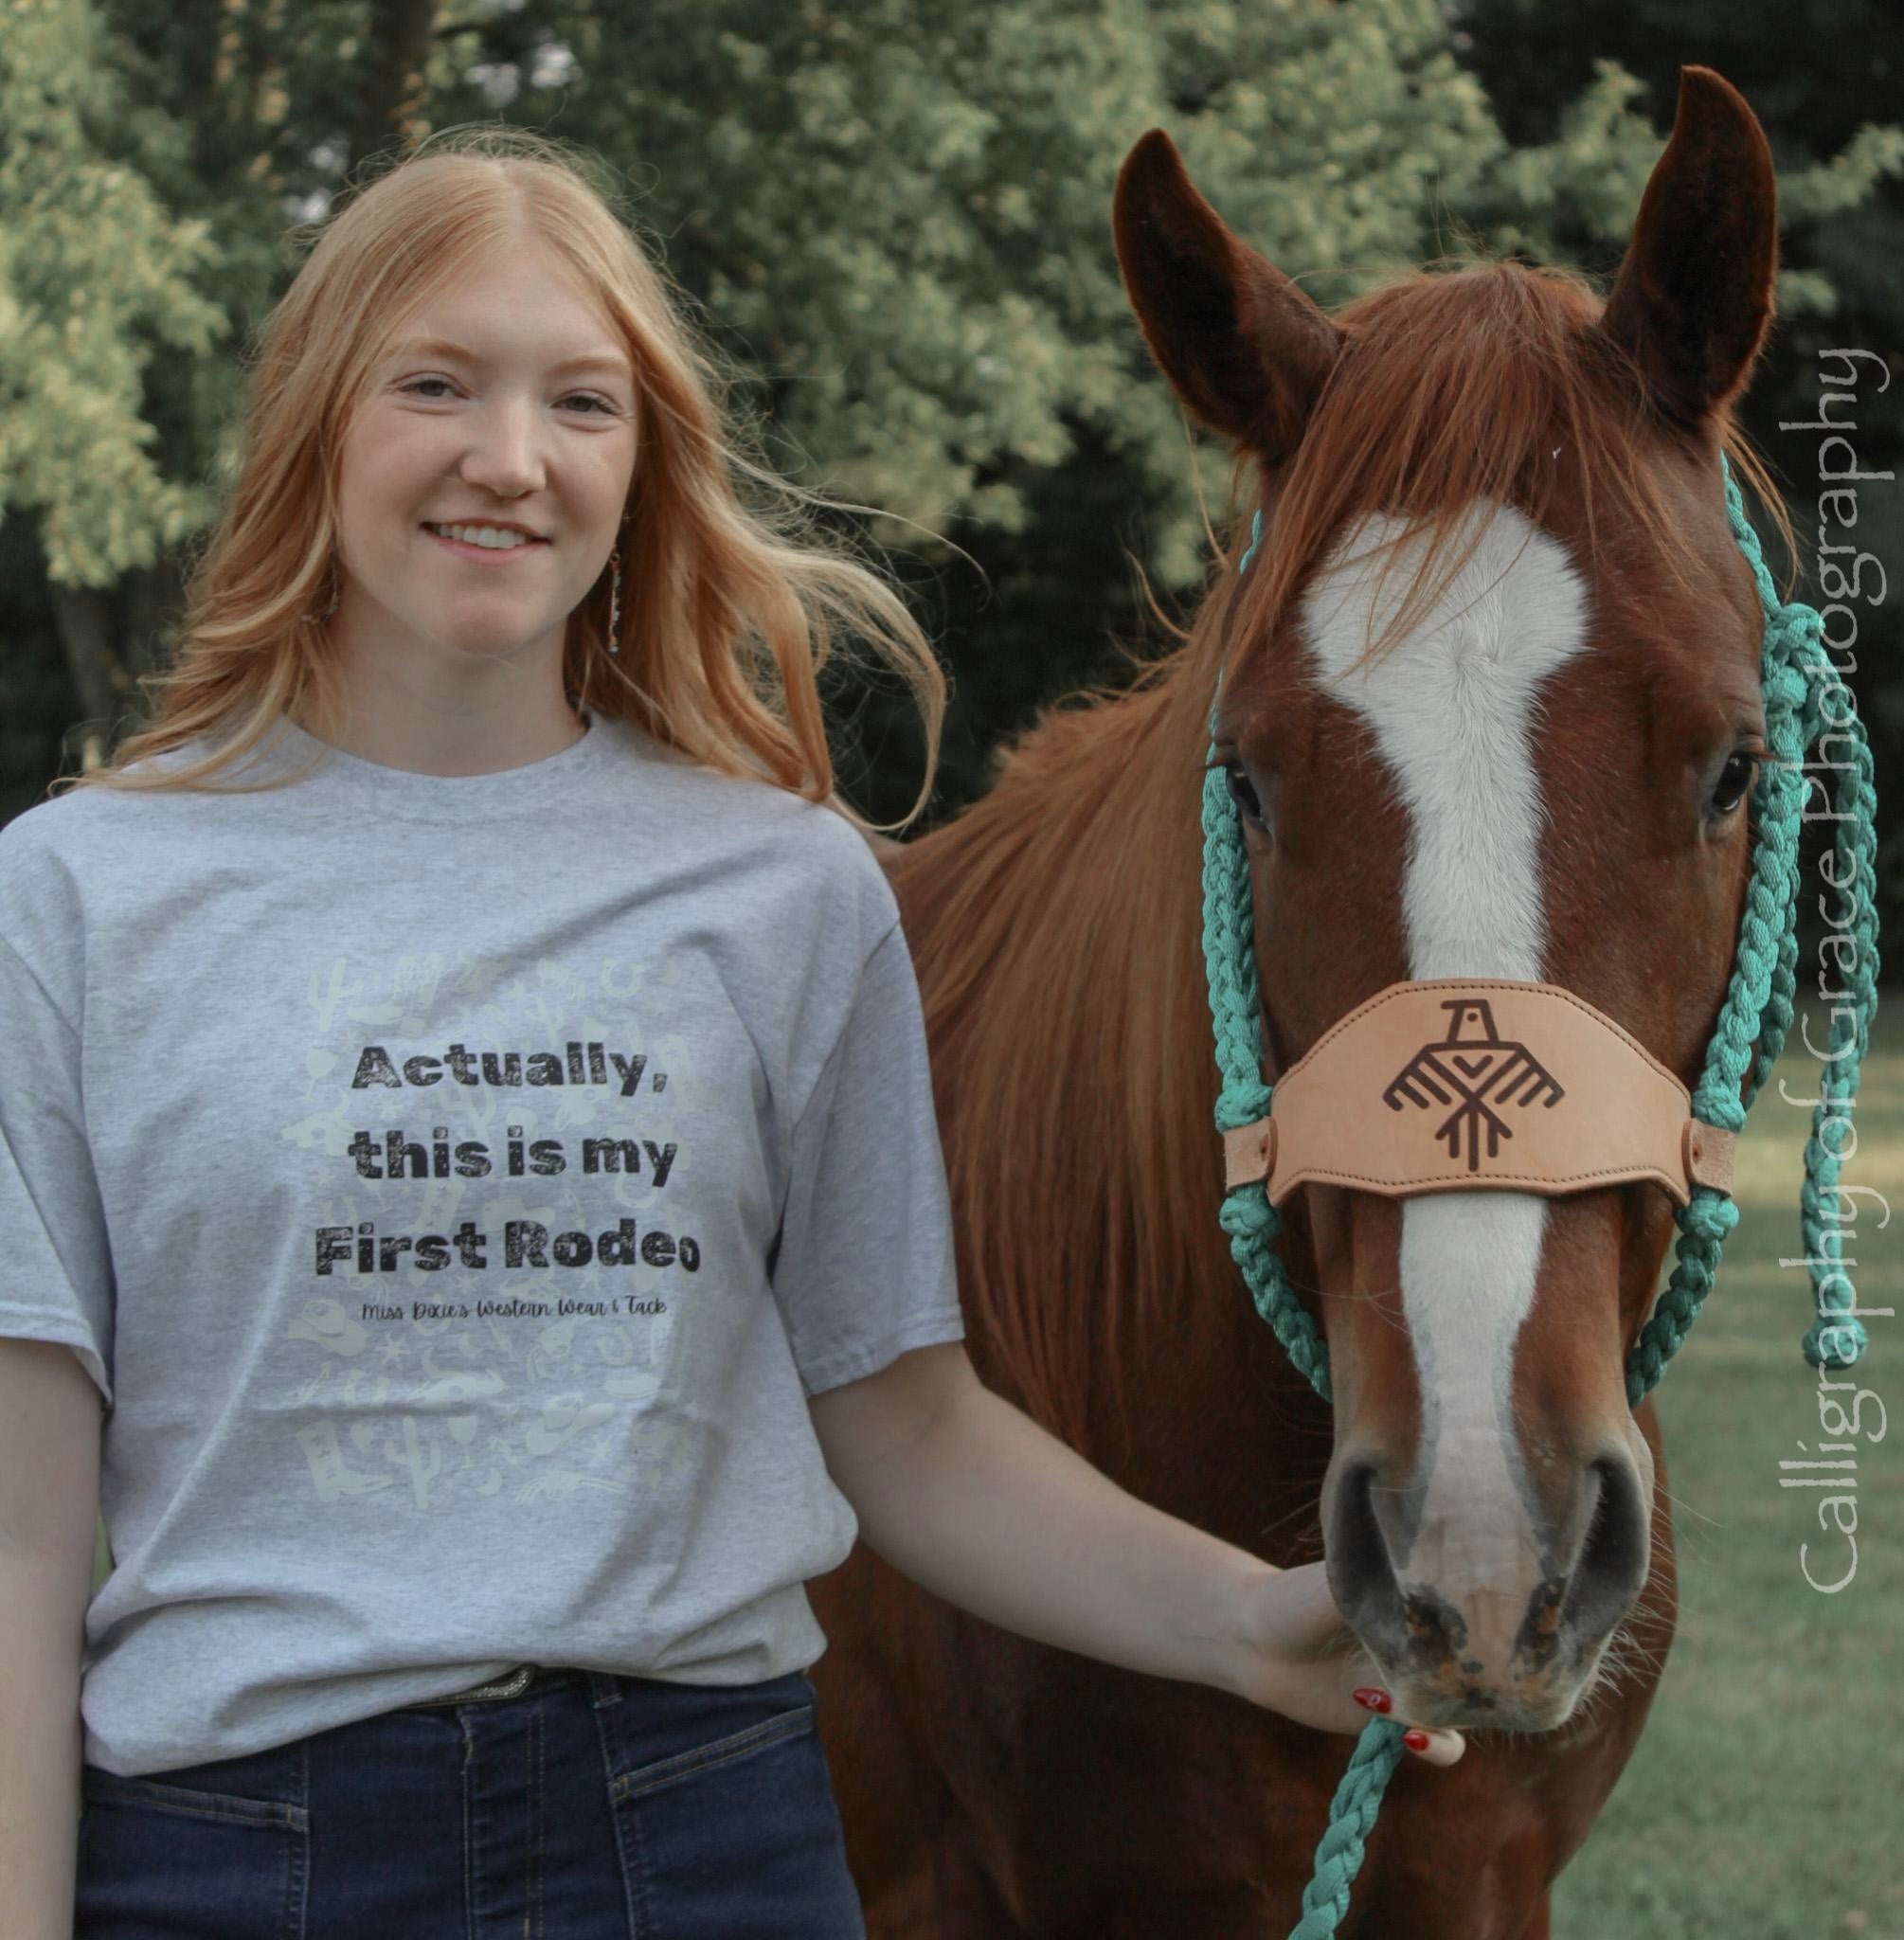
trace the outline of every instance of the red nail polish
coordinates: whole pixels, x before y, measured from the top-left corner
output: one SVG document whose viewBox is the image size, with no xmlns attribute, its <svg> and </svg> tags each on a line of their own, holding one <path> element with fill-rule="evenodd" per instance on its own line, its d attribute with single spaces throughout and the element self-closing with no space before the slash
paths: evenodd
<svg viewBox="0 0 1904 1940">
<path fill-rule="evenodd" d="M 1418 1729 L 1410 1729 L 1404 1733 L 1403 1741 L 1408 1750 L 1418 1752 L 1426 1751 L 1430 1741 L 1428 1733 Z"/>
<path fill-rule="evenodd" d="M 1392 1698 L 1389 1693 L 1377 1687 L 1358 1687 L 1352 1693 L 1356 1701 L 1371 1711 L 1387 1714 L 1392 1708 Z"/>
</svg>

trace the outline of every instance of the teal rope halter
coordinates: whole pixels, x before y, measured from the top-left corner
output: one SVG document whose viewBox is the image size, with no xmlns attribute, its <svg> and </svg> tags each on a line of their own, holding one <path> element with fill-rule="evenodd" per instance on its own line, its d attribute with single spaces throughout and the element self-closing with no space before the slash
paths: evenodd
<svg viewBox="0 0 1904 1940">
<path fill-rule="evenodd" d="M 1840 1369 L 1855 1364 L 1868 1343 L 1842 1253 L 1842 1228 L 1823 1223 L 1820 1197 L 1838 1190 L 1843 1127 L 1849 1121 L 1877 1002 L 1876 795 L 1864 727 L 1823 651 L 1822 616 L 1806 603 L 1779 602 L 1724 454 L 1720 456 L 1732 531 L 1752 569 L 1765 619 L 1761 666 L 1769 760 L 1762 763 L 1751 799 L 1757 822 L 1746 904 L 1732 978 L 1691 1103 L 1696 1118 L 1733 1134 L 1783 1051 L 1794 1014 L 1800 832 L 1809 785 L 1803 772 L 1805 750 L 1824 737 L 1850 748 L 1850 759 L 1837 763 L 1832 873 L 1848 911 L 1833 928 L 1854 938 L 1857 956 L 1833 1015 L 1800 1192 L 1801 1227 L 1817 1315 L 1801 1344 L 1813 1367 Z M 1248 863 L 1236 812 L 1215 756 L 1215 703 L 1203 789 L 1203 944 L 1221 1086 L 1213 1118 L 1219 1134 L 1268 1117 L 1273 1088 L 1263 1081 L 1260 1002 Z M 1379 1718 L 1364 1729 L 1336 1795 L 1292 1940 L 1329 1940 L 1337 1931 L 1386 1787 L 1402 1755 L 1401 1726 Z M 1694 1183 L 1687 1205 L 1674 1209 L 1679 1233 L 1672 1274 L 1626 1362 L 1627 1401 L 1635 1408 L 1658 1381 L 1698 1314 L 1715 1280 L 1722 1241 L 1737 1223 L 1738 1206 L 1728 1193 Z M 1325 1343 L 1271 1250 L 1281 1219 L 1261 1181 L 1228 1192 L 1218 1215 L 1257 1310 L 1322 1399 L 1332 1398 Z M 1258 508 L 1238 574 L 1246 572 L 1263 542 L 1263 512 Z"/>
</svg>

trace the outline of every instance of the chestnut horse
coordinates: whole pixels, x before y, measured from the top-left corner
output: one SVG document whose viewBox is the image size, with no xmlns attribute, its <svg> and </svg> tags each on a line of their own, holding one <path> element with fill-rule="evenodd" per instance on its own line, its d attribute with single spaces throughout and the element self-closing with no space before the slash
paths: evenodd
<svg viewBox="0 0 1904 1940">
<path fill-rule="evenodd" d="M 988 798 L 888 860 L 925 1003 L 973 1361 L 980 1376 L 1138 1497 L 1283 1567 L 1325 1556 L 1333 1593 L 1408 1717 L 1473 1731 L 1460 1766 L 1395 1773 L 1340 1933 L 1373 1940 L 1540 1940 L 1550 1892 L 1634 1750 L 1672 1636 L 1676 1606 L 1669 1503 L 1653 1402 L 1628 1409 L 1622 1370 L 1658 1287 L 1672 1205 L 1650 1182 L 1548 1197 L 1496 1190 L 1395 1198 L 1310 1183 L 1284 1206 L 1282 1257 L 1327 1340 L 1334 1403 L 1321 1403 L 1251 1307 L 1216 1221 L 1224 1179 L 1200 948 L 1200 788 L 1220 671 L 1217 746 L 1247 830 L 1269 1077 L 1360 1001 L 1398 979 L 1498 978 L 1560 983 L 1618 1021 L 1691 1088 L 1723 1001 L 1744 899 L 1750 812 L 1736 802 L 1763 732 L 1758 594 L 1728 524 L 1719 454 L 1784 517 L 1731 416 L 1770 319 L 1777 235 L 1772 161 L 1755 117 L 1728 82 L 1694 66 L 1610 295 L 1571 273 L 1500 260 L 1410 276 L 1327 314 L 1224 225 L 1159 132 L 1137 144 L 1116 185 L 1114 240 L 1143 337 L 1186 407 L 1234 442 L 1266 537 L 1248 575 L 1231 554 L 1182 645 L 1120 694 L 1049 715 L 1009 755 Z M 831 1647 L 815 1667 L 823 1733 L 872 1940 L 1283 1940 L 1353 1743 L 1210 1689 L 1136 1675 L 997 1630 L 916 1589 L 863 1548 L 813 1593 Z M 1397 565 L 1399 612 L 1356 532 Z"/>
</svg>

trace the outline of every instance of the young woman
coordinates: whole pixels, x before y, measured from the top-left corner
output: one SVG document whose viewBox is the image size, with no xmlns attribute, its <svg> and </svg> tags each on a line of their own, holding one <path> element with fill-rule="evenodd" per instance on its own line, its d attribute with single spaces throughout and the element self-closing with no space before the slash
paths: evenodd
<svg viewBox="0 0 1904 1940">
<path fill-rule="evenodd" d="M 977 1383 L 965 1356 L 918 995 L 894 900 L 862 831 L 835 799 L 815 672 L 840 629 L 868 639 L 909 680 L 935 740 L 943 691 L 933 655 L 892 591 L 811 529 L 811 507 L 735 454 L 705 354 L 589 170 L 538 136 L 489 130 L 424 146 L 332 219 L 263 331 L 231 505 L 194 573 L 176 661 L 116 760 L 0 831 L 0 1608 L 13 1669 L 0 1713 L 0 1925 L 13 1936 L 226 1936 L 482 1932 L 830 1940 L 863 1932 L 804 1673 L 824 1647 L 801 1587 L 865 1539 L 942 1595 L 1024 1633 L 1155 1674 L 1202 1680 L 1328 1731 L 1359 1728 L 1358 1662 L 1317 1567 L 1282 1572 L 1137 1502 Z M 102 1510 L 116 1568 L 89 1600 L 94 1514 Z M 1458 1733 L 1415 1736 L 1430 1763 L 1460 1755 Z"/>
</svg>

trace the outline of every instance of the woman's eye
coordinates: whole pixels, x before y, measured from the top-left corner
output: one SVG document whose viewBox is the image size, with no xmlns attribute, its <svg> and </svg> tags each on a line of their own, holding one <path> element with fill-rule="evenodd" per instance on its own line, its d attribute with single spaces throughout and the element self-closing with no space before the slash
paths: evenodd
<svg viewBox="0 0 1904 1940">
<path fill-rule="evenodd" d="M 1226 776 L 1229 792 L 1232 799 L 1247 817 L 1260 824 L 1264 820 L 1262 804 L 1253 784 L 1240 763 L 1233 762 L 1226 764 Z"/>
<path fill-rule="evenodd" d="M 1730 758 L 1715 787 L 1712 800 L 1713 809 L 1719 815 L 1730 815 L 1747 796 L 1756 778 L 1759 761 L 1755 755 L 1739 752 Z"/>
</svg>

